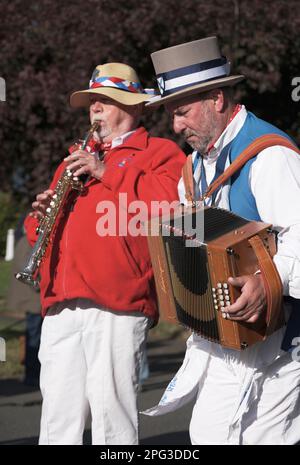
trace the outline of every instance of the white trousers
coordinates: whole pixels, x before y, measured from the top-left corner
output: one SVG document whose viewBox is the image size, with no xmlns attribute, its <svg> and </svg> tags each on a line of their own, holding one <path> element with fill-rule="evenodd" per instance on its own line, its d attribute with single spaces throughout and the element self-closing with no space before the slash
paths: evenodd
<svg viewBox="0 0 300 465">
<path fill-rule="evenodd" d="M 224 349 L 218 344 L 203 342 L 198 337 L 194 336 L 195 344 L 199 339 L 199 356 L 201 352 L 201 346 L 210 352 L 207 368 L 199 386 L 197 400 L 194 407 L 190 427 L 190 433 L 192 444 L 206 444 L 265 445 L 291 445 L 297 443 L 300 439 L 300 361 L 293 360 L 290 353 L 286 353 L 280 350 L 280 346 L 283 335 L 283 330 L 279 330 L 270 337 L 266 342 L 257 344 L 242 352 Z M 273 360 L 267 359 L 273 353 Z"/>
<path fill-rule="evenodd" d="M 138 444 L 138 426 L 137 393 L 139 369 L 150 319 L 137 312 L 116 312 L 100 308 L 93 302 L 81 298 L 59 304 L 49 310 L 43 322 L 39 355 L 41 366 L 41 374 L 40 383 L 43 399 L 40 436 L 39 444 L 63 445 L 81 445 L 86 418 L 90 407 L 92 421 L 92 443 L 99 445 L 125 445 Z"/>
</svg>

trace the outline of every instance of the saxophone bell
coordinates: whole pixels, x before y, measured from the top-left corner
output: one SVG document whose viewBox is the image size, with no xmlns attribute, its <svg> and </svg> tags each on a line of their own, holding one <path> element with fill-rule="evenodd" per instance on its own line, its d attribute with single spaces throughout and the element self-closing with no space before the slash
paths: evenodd
<svg viewBox="0 0 300 465">
<path fill-rule="evenodd" d="M 15 278 L 20 281 L 33 287 L 34 289 L 39 290 L 39 281 L 38 279 L 34 279 L 32 274 L 29 273 L 24 271 L 20 271 L 22 272 L 15 273 Z"/>
</svg>

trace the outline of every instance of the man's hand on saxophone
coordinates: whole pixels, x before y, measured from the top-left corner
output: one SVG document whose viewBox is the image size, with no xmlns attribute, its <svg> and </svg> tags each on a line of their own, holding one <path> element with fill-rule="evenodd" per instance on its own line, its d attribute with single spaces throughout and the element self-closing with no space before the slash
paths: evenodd
<svg viewBox="0 0 300 465">
<path fill-rule="evenodd" d="M 54 191 L 50 189 L 47 190 L 41 193 L 36 196 L 36 200 L 32 203 L 32 207 L 34 211 L 29 213 L 29 216 L 31 216 L 39 220 L 45 215 L 46 211 L 46 210 L 50 205 L 50 203 L 54 194 Z"/>
<path fill-rule="evenodd" d="M 68 163 L 68 167 L 73 173 L 73 175 L 77 177 L 83 174 L 87 174 L 99 180 L 101 179 L 105 171 L 105 166 L 103 162 L 93 155 L 83 150 L 77 150 L 63 160 Z"/>
</svg>

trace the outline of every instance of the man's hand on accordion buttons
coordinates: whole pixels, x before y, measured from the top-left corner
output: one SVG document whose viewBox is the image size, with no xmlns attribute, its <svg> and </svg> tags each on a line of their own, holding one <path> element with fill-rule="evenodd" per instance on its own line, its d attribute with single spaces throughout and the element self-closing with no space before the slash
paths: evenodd
<svg viewBox="0 0 300 465">
<path fill-rule="evenodd" d="M 105 164 L 93 155 L 83 150 L 77 150 L 63 160 L 68 164 L 68 168 L 72 171 L 74 176 L 79 176 L 83 174 L 88 174 L 93 177 L 99 180 L 101 179 L 105 170 Z"/>
<path fill-rule="evenodd" d="M 232 277 L 228 279 L 228 283 L 241 290 L 241 294 L 235 302 L 226 308 L 227 318 L 237 321 L 244 321 L 248 323 L 254 323 L 260 320 L 264 320 L 267 306 L 266 292 L 262 276 L 261 274 L 249 275 L 233 278 Z"/>
</svg>

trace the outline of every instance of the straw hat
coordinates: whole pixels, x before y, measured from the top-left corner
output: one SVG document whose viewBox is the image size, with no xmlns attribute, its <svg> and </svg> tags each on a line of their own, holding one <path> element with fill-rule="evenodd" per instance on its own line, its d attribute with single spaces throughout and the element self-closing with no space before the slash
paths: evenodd
<svg viewBox="0 0 300 465">
<path fill-rule="evenodd" d="M 193 94 L 207 91 L 214 88 L 228 86 L 232 86 L 244 79 L 244 75 L 230 75 L 230 64 L 225 57 L 221 55 L 218 43 L 217 37 L 211 37 L 190 42 L 160 50 L 153 53 L 151 55 L 157 78 L 160 96 L 153 97 L 146 107 L 158 106 L 167 102 Z"/>
<path fill-rule="evenodd" d="M 143 88 L 135 71 L 132 67 L 121 63 L 108 63 L 103 65 L 98 65 L 93 72 L 89 85 L 89 89 L 75 92 L 70 96 L 70 103 L 72 107 L 85 107 L 90 105 L 89 94 L 104 95 L 124 105 L 136 105 L 149 100 L 153 94 L 152 89 L 147 89 L 148 93 Z"/>
</svg>

